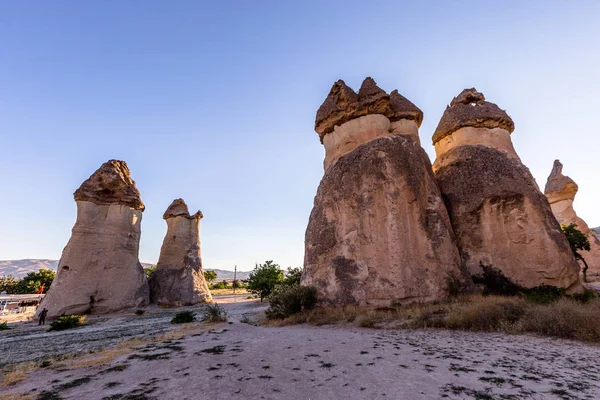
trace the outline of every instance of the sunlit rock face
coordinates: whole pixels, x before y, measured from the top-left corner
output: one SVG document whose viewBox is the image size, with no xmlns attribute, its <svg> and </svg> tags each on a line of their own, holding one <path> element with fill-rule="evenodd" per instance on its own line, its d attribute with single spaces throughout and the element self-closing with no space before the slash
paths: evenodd
<svg viewBox="0 0 600 400">
<path fill-rule="evenodd" d="M 507 114 L 496 105 L 486 101 L 483 95 L 474 89 L 465 89 L 447 108 L 433 136 L 437 157 L 433 166 L 434 174 L 445 200 L 461 254 L 462 261 L 472 274 L 482 273 L 481 263 L 500 269 L 512 281 L 525 287 L 532 287 L 544 284 L 577 290 L 581 288 L 578 276 L 578 266 L 545 197 L 540 191 L 528 169 L 522 164 L 511 143 L 510 134 L 514 129 L 514 123 Z"/>
<path fill-rule="evenodd" d="M 422 120 L 422 112 L 396 91 L 388 94 L 378 87 L 372 79 L 366 78 L 358 94 L 340 81 L 336 82 L 327 98 L 317 113 L 316 128 L 326 149 L 325 172 L 316 195 L 305 237 L 305 258 L 302 284 L 316 286 L 320 302 L 339 305 L 385 306 L 395 302 L 404 303 L 439 300 L 447 296 L 447 281 L 452 278 L 467 282 L 468 274 L 461 272 L 459 255 L 445 206 L 433 176 L 429 159 L 419 143 L 418 128 Z"/>
<path fill-rule="evenodd" d="M 560 224 L 565 225 L 575 224 L 579 230 L 587 236 L 590 242 L 590 251 L 581 251 L 582 256 L 585 258 L 589 268 L 587 274 L 588 279 L 593 280 L 600 280 L 600 239 L 584 220 L 578 217 L 573 207 L 573 202 L 579 186 L 569 177 L 562 174 L 563 166 L 559 160 L 555 160 L 552 171 L 548 178 L 544 192 L 550 204 L 553 213 Z M 580 261 L 582 268 L 584 263 Z"/>
<path fill-rule="evenodd" d="M 167 223 L 168 229 L 162 245 L 160 256 L 155 270 L 149 278 L 150 293 L 151 301 L 160 305 L 169 306 L 183 306 L 213 300 L 203 274 L 200 252 L 200 243 L 199 230 L 200 220 L 204 215 L 199 211 L 190 216 L 186 203 L 181 199 L 175 199 L 163 215 Z"/>
<path fill-rule="evenodd" d="M 63 252 L 58 266 L 57 275 L 39 309 L 47 308 L 49 318 L 65 314 L 81 314 L 85 313 L 102 314 L 145 305 L 149 302 L 149 291 L 144 271 L 138 259 L 142 214 L 144 206 L 126 163 L 122 161 L 110 160 L 104 164 L 78 188 L 74 195 L 77 205 L 77 219 L 72 231 L 71 237 Z"/>
</svg>

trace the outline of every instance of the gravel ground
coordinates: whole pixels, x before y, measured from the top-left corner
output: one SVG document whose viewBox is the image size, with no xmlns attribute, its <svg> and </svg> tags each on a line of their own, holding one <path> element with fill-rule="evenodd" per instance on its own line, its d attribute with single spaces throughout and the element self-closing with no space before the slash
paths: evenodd
<svg viewBox="0 0 600 400">
<path fill-rule="evenodd" d="M 250 325 L 239 321 L 254 318 L 265 307 L 255 301 L 224 304 L 229 314 L 229 322 L 211 325 L 196 324 L 197 330 L 179 339 L 143 344 L 107 363 L 86 368 L 49 367 L 33 371 L 29 378 L 3 390 L 7 393 L 27 393 L 35 400 L 44 387 L 48 398 L 81 399 L 287 399 L 519 399 L 600 399 L 600 347 L 577 342 L 528 336 L 434 330 L 379 330 L 342 326 L 326 327 L 296 326 L 274 328 Z M 27 347 L 37 355 L 40 351 L 31 348 L 50 341 L 60 343 L 50 345 L 54 352 L 62 346 L 87 352 L 95 342 L 116 343 L 118 334 L 129 337 L 138 332 L 151 336 L 165 328 L 172 312 L 161 311 L 142 319 L 124 316 L 97 323 L 61 336 L 50 336 L 34 329 L 21 337 L 27 339 L 27 344 L 16 344 L 18 337 L 14 331 L 0 339 L 0 354 L 28 358 L 22 355 Z M 7 340 L 19 349 L 15 352 Z"/>
</svg>

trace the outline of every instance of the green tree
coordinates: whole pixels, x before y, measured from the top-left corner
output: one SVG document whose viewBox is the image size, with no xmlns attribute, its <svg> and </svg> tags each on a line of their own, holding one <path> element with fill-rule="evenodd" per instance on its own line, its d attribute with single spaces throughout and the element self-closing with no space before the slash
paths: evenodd
<svg viewBox="0 0 600 400">
<path fill-rule="evenodd" d="M 28 273 L 25 277 L 20 280 L 17 285 L 16 292 L 20 294 L 25 294 L 36 293 L 43 285 L 44 288 L 42 293 L 46 293 L 50 287 L 50 286 L 56 275 L 54 271 L 47 269 L 40 269 L 39 271 L 33 272 Z"/>
<path fill-rule="evenodd" d="M 6 275 L 8 276 L 0 276 L 0 293 L 5 292 L 9 294 L 15 294 L 16 292 L 19 281 L 11 275 Z"/>
<path fill-rule="evenodd" d="M 254 270 L 249 274 L 248 285 L 248 290 L 259 295 L 262 303 L 264 298 L 270 295 L 277 284 L 281 282 L 284 277 L 284 273 L 278 264 L 274 264 L 272 260 L 266 262 L 263 264 L 256 264 Z"/>
<path fill-rule="evenodd" d="M 571 224 L 567 226 L 561 224 L 561 227 L 563 232 L 567 237 L 570 246 L 577 260 L 581 260 L 584 265 L 583 272 L 583 276 L 584 282 L 587 282 L 587 275 L 588 265 L 587 263 L 579 251 L 590 251 L 590 243 L 588 237 L 576 228 L 576 224 Z"/>
<path fill-rule="evenodd" d="M 291 286 L 296 285 L 300 285 L 300 283 L 302 272 L 302 268 L 298 267 L 292 268 L 294 267 L 288 267 L 287 271 L 285 272 L 285 276 L 282 282 L 283 285 Z"/>
<path fill-rule="evenodd" d="M 204 277 L 206 281 L 210 284 L 212 282 L 217 279 L 217 274 L 215 271 L 209 270 L 205 270 L 207 271 L 203 271 Z"/>
<path fill-rule="evenodd" d="M 156 265 L 153 265 L 153 266 L 145 268 L 144 269 L 145 273 L 147 278 L 149 278 L 152 273 L 156 270 Z"/>
</svg>

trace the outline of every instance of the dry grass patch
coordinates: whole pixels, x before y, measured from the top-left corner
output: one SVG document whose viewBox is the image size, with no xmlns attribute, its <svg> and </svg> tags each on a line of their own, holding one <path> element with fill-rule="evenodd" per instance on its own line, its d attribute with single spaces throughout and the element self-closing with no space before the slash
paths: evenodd
<svg viewBox="0 0 600 400">
<path fill-rule="evenodd" d="M 416 304 L 380 309 L 368 309 L 351 306 L 334 308 L 324 307 L 296 314 L 284 319 L 263 321 L 266 326 L 282 326 L 306 323 L 319 326 L 328 324 L 353 323 L 357 326 L 388 329 L 437 328 L 472 331 L 499 332 L 515 334 L 528 332 L 548 336 L 594 342 L 600 342 L 600 298 L 583 303 L 569 298 L 564 298 L 547 305 L 534 303 L 521 296 L 512 297 L 472 295 L 461 297 L 452 301 L 440 303 Z"/>
<path fill-rule="evenodd" d="M 539 333 L 548 336 L 596 342 L 600 342 L 600 300 L 596 300 L 583 304 L 570 299 L 562 299 L 549 305 L 536 307 L 535 312 L 530 313 L 527 318 L 523 319 L 521 326 L 523 331 Z"/>
<path fill-rule="evenodd" d="M 32 400 L 36 398 L 36 396 L 32 394 L 26 393 L 8 393 L 4 394 L 0 394 L 0 400 Z"/>
<path fill-rule="evenodd" d="M 230 289 L 211 289 L 210 291 L 212 296 L 226 295 L 241 294 L 250 294 L 250 292 L 245 288 L 241 288 L 235 289 L 235 293 L 234 294 L 233 289 L 229 288 Z"/>
<path fill-rule="evenodd" d="M 14 365 L 13 365 L 2 370 L 2 377 L 0 383 L 0 387 L 6 387 L 14 385 L 26 379 L 30 374 L 32 372 L 38 369 L 39 367 L 38 363 L 32 362 L 26 362 Z"/>
</svg>

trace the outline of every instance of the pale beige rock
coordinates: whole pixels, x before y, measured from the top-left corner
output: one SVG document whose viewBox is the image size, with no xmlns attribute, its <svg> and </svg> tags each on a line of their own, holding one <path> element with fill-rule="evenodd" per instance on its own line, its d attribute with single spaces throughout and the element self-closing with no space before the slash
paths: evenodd
<svg viewBox="0 0 600 400">
<path fill-rule="evenodd" d="M 168 229 L 162 245 L 159 260 L 155 270 L 149 278 L 150 296 L 152 302 L 160 305 L 171 306 L 184 306 L 212 300 L 212 298 L 203 274 L 200 252 L 200 243 L 199 230 L 200 220 L 204 215 L 199 211 L 193 215 L 189 214 L 188 207 L 182 199 L 175 199 L 163 216 L 167 223 Z"/>
<path fill-rule="evenodd" d="M 124 162 L 111 160 L 94 173 L 82 186 L 97 195 L 86 197 L 91 201 L 77 200 L 77 219 L 72 231 L 72 235 L 60 259 L 56 277 L 39 309 L 47 308 L 49 319 L 64 314 L 81 314 L 85 313 L 102 314 L 146 305 L 149 299 L 148 287 L 144 271 L 138 259 L 139 245 L 143 205 L 134 182 L 129 178 L 129 170 Z M 102 191 L 102 186 L 107 182 L 111 182 L 111 189 L 117 181 L 121 182 L 116 190 Z M 76 192 L 76 196 L 82 193 L 81 188 Z"/>
<path fill-rule="evenodd" d="M 559 160 L 555 160 L 552 172 L 548 178 L 545 190 L 545 194 L 549 201 L 553 214 L 561 225 L 566 225 L 575 224 L 580 231 L 588 237 L 590 244 L 590 251 L 581 251 L 582 256 L 585 258 L 589 268 L 587 274 L 588 280 L 600 280 L 600 238 L 589 227 L 586 222 L 577 215 L 573 207 L 573 202 L 579 186 L 570 178 L 562 174 L 563 166 Z M 579 261 L 581 267 L 583 268 L 583 262 Z"/>
<path fill-rule="evenodd" d="M 533 287 L 542 284 L 553 285 L 575 291 L 581 290 L 578 274 L 578 267 L 567 241 L 551 211 L 548 202 L 539 189 L 528 169 L 521 163 L 511 143 L 509 134 L 514 126 L 509 116 L 494 104 L 481 100 L 484 96 L 470 88 L 453 100 L 453 104 L 447 109 L 434 136 L 437 158 L 434 164 L 435 177 L 446 202 L 464 265 L 474 274 L 482 273 L 481 264 L 494 266 L 515 283 L 525 287 Z"/>
<path fill-rule="evenodd" d="M 385 110 L 387 95 L 369 81 L 360 91 L 367 95 L 363 109 L 371 112 L 340 123 L 339 114 L 330 114 L 336 117 L 335 123 L 328 122 L 332 129 L 323 136 L 323 143 L 326 149 L 325 173 L 317 192 L 306 233 L 304 270 L 301 284 L 316 286 L 319 302 L 339 305 L 354 304 L 365 306 L 388 306 L 395 302 L 402 303 L 434 301 L 448 296 L 448 279 L 457 279 L 465 284 L 469 281 L 469 276 L 461 271 L 459 254 L 445 206 L 433 176 L 429 159 L 418 142 L 418 124 L 414 118 L 401 118 L 392 122 L 381 110 Z M 322 107 L 316 120 L 325 121 Z M 345 92 L 351 93 L 351 89 L 344 87 Z"/>
<path fill-rule="evenodd" d="M 324 168 L 327 169 L 341 157 L 357 148 L 359 145 L 367 143 L 379 137 L 386 136 L 393 134 L 413 136 L 419 144 L 418 127 L 415 121 L 406 119 L 392 122 L 385 116 L 381 114 L 370 114 L 349 121 L 340 125 L 335 126 L 333 132 L 324 136 L 323 142 L 326 152 L 324 163 Z"/>
<path fill-rule="evenodd" d="M 508 156 L 520 160 L 514 148 L 508 131 L 502 128 L 493 128 L 469 127 L 461 128 L 442 138 L 435 144 L 436 157 L 439 157 L 453 148 L 460 146 L 471 145 L 481 145 L 503 151 Z M 437 169 L 435 162 L 432 168 Z"/>
</svg>

